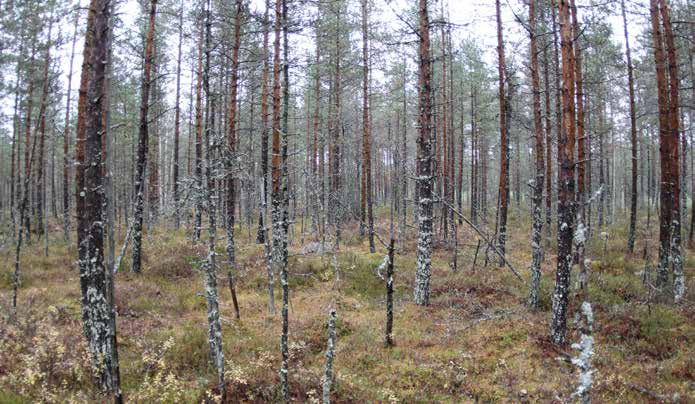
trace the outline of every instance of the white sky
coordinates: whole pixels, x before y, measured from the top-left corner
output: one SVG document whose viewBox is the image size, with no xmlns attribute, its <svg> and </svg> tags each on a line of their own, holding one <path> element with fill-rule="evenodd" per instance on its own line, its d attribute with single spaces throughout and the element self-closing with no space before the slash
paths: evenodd
<svg viewBox="0 0 695 404">
<path fill-rule="evenodd" d="M 485 59 L 492 68 L 496 62 L 496 33 L 494 0 L 443 0 L 451 21 L 456 27 L 453 32 L 455 42 L 460 42 L 463 38 L 474 37 L 481 48 L 485 50 Z M 502 2 L 503 22 L 508 56 L 516 52 L 518 60 L 525 60 L 528 45 L 525 32 L 515 20 L 514 13 L 527 18 L 528 10 L 523 0 L 507 0 Z M 371 18 L 373 24 L 378 24 L 382 30 L 391 30 L 404 27 L 404 23 L 399 20 L 396 13 L 401 13 L 414 1 L 405 0 L 374 0 L 374 6 Z M 122 0 L 117 6 L 117 13 L 123 18 L 125 29 L 135 29 L 140 7 L 137 0 Z M 53 57 L 58 59 L 61 70 L 60 78 L 63 90 L 67 89 L 67 74 L 69 63 L 71 41 L 67 40 L 60 48 L 53 52 Z M 310 35 L 290 35 L 290 45 L 293 52 L 308 52 L 313 53 L 314 45 Z M 617 3 L 612 16 L 608 17 L 613 29 L 613 41 L 624 47 L 622 20 L 620 16 L 620 9 Z M 78 38 L 73 71 L 72 96 L 76 98 L 83 43 L 83 38 Z M 630 37 L 634 48 L 636 37 L 647 24 L 646 17 L 628 15 L 631 27 Z M 4 127 L 9 130 L 13 99 L 11 95 L 3 98 L 1 110 L 5 116 Z M 73 31 L 73 16 L 67 15 L 61 21 L 61 31 L 70 39 Z M 175 62 L 176 42 L 176 35 L 170 35 L 168 52 L 172 52 L 169 59 Z M 648 9 L 648 0 L 634 0 L 628 2 L 630 8 L 634 8 L 636 3 L 645 13 Z M 183 66 L 182 89 L 186 89 L 190 84 L 190 73 L 185 65 Z M 252 10 L 261 13 L 264 7 L 264 0 L 250 0 Z M 582 7 L 590 4 L 596 0 L 578 1 L 580 18 L 590 9 Z M 433 16 L 437 15 L 441 4 L 441 0 L 431 1 L 430 11 Z M 511 47 L 513 43 L 521 44 L 515 52 Z M 81 26 L 84 25 L 85 13 L 82 13 Z M 376 72 L 375 79 L 379 80 L 380 73 Z M 81 0 L 83 7 L 87 4 L 86 0 Z M 356 3 L 351 9 L 358 10 Z M 158 14 L 158 18 L 163 18 L 164 14 Z M 166 94 L 174 94 L 172 89 Z M 132 73 L 139 75 L 139 70 Z M 173 15 L 166 18 L 175 19 Z M 170 70 L 175 70 L 173 65 Z"/>
</svg>

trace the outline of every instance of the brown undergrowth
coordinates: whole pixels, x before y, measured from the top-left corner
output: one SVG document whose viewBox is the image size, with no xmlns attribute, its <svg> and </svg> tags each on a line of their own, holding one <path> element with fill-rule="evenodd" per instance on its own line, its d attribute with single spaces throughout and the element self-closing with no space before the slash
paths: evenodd
<svg viewBox="0 0 695 404">
<path fill-rule="evenodd" d="M 290 316 L 291 394 L 295 402 L 320 401 L 328 308 L 336 307 L 338 315 L 333 401 L 339 403 L 366 402 L 562 402 L 572 394 L 578 375 L 567 359 L 575 353 L 570 346 L 558 347 L 547 340 L 550 300 L 554 279 L 554 256 L 548 251 L 543 267 L 541 310 L 534 312 L 525 307 L 527 288 L 492 256 L 486 267 L 484 244 L 479 251 L 476 267 L 471 267 L 478 238 L 470 229 L 459 227 L 458 272 L 451 271 L 451 254 L 441 242 L 434 255 L 430 307 L 418 307 L 411 303 L 415 256 L 415 235 L 396 244 L 394 348 L 383 347 L 385 299 L 384 284 L 376 270 L 386 251 L 369 254 L 367 240 L 359 237 L 356 225 L 344 227 L 345 239 L 336 255 L 337 269 L 331 255 L 301 255 L 299 243 L 291 245 L 290 274 Z M 215 397 L 213 369 L 210 365 L 201 277 L 198 271 L 205 249 L 191 244 L 189 234 L 162 226 L 144 238 L 144 267 L 141 276 L 131 275 L 127 258 L 117 275 L 116 294 L 122 383 L 126 399 L 132 402 L 209 402 Z M 642 257 L 624 255 L 623 222 L 607 229 L 611 233 L 606 250 L 595 234 L 588 248 L 593 261 L 588 297 L 596 313 L 595 402 L 695 401 L 695 306 L 693 297 L 695 262 L 686 250 L 687 291 L 684 303 L 677 305 L 651 303 L 641 279 Z M 75 247 L 64 243 L 59 226 L 53 229 L 49 257 L 43 257 L 43 243 L 35 241 L 22 255 L 23 278 L 16 320 L 7 317 L 11 284 L 12 258 L 3 251 L 0 282 L 0 403 L 47 402 L 101 402 L 101 398 L 91 382 L 80 318 L 79 276 L 74 265 Z M 237 232 L 239 273 L 237 286 L 242 318 L 236 322 L 226 283 L 226 268 L 221 258 L 219 283 L 229 402 L 278 402 L 280 317 L 268 315 L 263 247 L 255 244 L 246 229 Z M 528 278 L 530 224 L 511 216 L 508 246 L 510 262 Z M 569 322 L 570 342 L 579 339 L 573 320 Z M 377 222 L 379 234 L 388 235 L 388 222 Z M 578 292 L 571 299 L 572 314 L 581 302 Z"/>
</svg>

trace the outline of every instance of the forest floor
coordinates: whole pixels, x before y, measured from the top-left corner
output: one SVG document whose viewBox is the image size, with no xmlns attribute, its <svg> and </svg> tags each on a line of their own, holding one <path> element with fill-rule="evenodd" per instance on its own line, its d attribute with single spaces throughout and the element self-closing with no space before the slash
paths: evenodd
<svg viewBox="0 0 695 404">
<path fill-rule="evenodd" d="M 433 260 L 431 306 L 421 307 L 412 304 L 416 232 L 401 244 L 395 257 L 395 347 L 384 348 L 385 284 L 375 273 L 386 251 L 378 244 L 376 253 L 370 255 L 366 238 L 359 237 L 356 226 L 346 227 L 344 243 L 337 254 L 338 280 L 331 255 L 303 255 L 298 230 L 290 249 L 290 393 L 297 403 L 320 400 L 329 307 L 336 307 L 338 319 L 333 402 L 559 402 L 567 400 L 578 384 L 578 371 L 567 359 L 578 352 L 569 345 L 559 348 L 549 342 L 550 297 L 554 283 L 555 256 L 548 251 L 543 267 L 541 309 L 535 313 L 525 306 L 527 288 L 511 272 L 494 264 L 484 265 L 484 244 L 475 267 L 471 266 L 478 238 L 466 225 L 460 226 L 458 272 L 449 267 L 450 253 L 438 247 Z M 605 229 L 610 235 L 605 247 L 595 231 L 588 249 L 593 260 L 588 296 L 595 312 L 594 402 L 695 402 L 695 253 L 685 250 L 686 296 L 680 305 L 650 303 L 642 278 L 644 241 L 639 237 L 635 255 L 625 255 L 625 223 L 618 223 Z M 211 395 L 215 378 L 208 351 L 205 301 L 199 266 L 205 254 L 204 245 L 193 246 L 187 233 L 162 225 L 144 238 L 144 265 L 142 275 L 130 274 L 127 259 L 117 275 L 118 343 L 123 391 L 128 402 L 201 402 Z M 80 317 L 80 294 L 75 242 L 62 242 L 62 231 L 57 224 L 51 227 L 51 243 L 48 258 L 43 255 L 43 242 L 34 241 L 22 255 L 22 281 L 16 322 L 8 317 L 15 247 L 8 243 L 0 252 L 0 403 L 102 401 L 90 380 L 89 366 Z M 263 246 L 255 244 L 255 229 L 237 229 L 238 294 L 242 320 L 235 320 L 224 264 L 220 266 L 218 284 L 228 386 L 229 402 L 276 402 L 279 397 L 279 382 L 281 317 L 268 315 L 267 282 Z M 512 210 L 508 244 L 509 260 L 528 280 L 530 259 L 530 224 Z M 568 342 L 579 341 L 578 331 L 573 317 L 582 301 L 577 291 L 571 296 Z M 386 216 L 378 222 L 378 234 L 388 235 Z M 281 303 L 280 286 L 276 284 L 276 302 Z M 651 258 L 657 257 L 656 243 L 652 241 Z M 224 252 L 221 230 L 219 252 Z"/>
</svg>

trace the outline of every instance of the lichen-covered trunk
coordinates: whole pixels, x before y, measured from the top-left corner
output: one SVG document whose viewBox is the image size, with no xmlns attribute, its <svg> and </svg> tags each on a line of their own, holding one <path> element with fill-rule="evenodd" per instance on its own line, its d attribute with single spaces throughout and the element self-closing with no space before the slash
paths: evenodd
<svg viewBox="0 0 695 404">
<path fill-rule="evenodd" d="M 653 49 L 656 73 L 658 101 L 659 147 L 661 165 L 660 192 L 660 201 L 659 256 L 657 266 L 657 284 L 660 288 L 664 287 L 668 279 L 668 272 L 670 261 L 670 240 L 673 192 L 670 175 L 671 169 L 671 159 L 676 151 L 672 149 L 674 145 L 670 138 L 669 123 L 669 102 L 668 85 L 665 68 L 666 60 L 664 50 L 658 4 L 656 0 L 650 0 L 650 11 L 652 30 Z"/>
<path fill-rule="evenodd" d="M 211 0 L 207 0 L 205 8 L 205 37 L 204 48 L 205 62 L 202 87 L 205 94 L 205 160 L 203 192 L 208 215 L 208 254 L 204 264 L 204 285 L 206 294 L 208 331 L 208 340 L 213 364 L 217 372 L 218 389 L 223 401 L 225 397 L 224 354 L 223 350 L 217 286 L 217 271 L 215 246 L 216 242 L 216 235 L 217 205 L 218 197 L 213 176 L 213 147 L 217 148 L 213 134 L 214 108 L 211 108 L 211 97 L 209 78 L 211 47 Z"/>
<path fill-rule="evenodd" d="M 109 24 L 111 9 L 110 0 L 94 0 L 91 4 L 86 43 L 90 49 L 86 67 L 87 83 L 83 113 L 84 131 L 84 164 L 77 169 L 82 171 L 84 209 L 77 212 L 84 227 L 84 232 L 80 242 L 80 281 L 82 296 L 82 319 L 91 357 L 92 368 L 97 382 L 104 391 L 115 396 L 118 403 L 120 396 L 117 374 L 116 337 L 115 321 L 110 293 L 110 269 L 105 267 L 103 254 L 104 248 L 104 193 L 102 169 L 102 137 L 104 133 L 104 110 L 109 107 L 105 103 L 104 93 L 109 42 Z"/>
<path fill-rule="evenodd" d="M 576 256 L 580 269 L 578 279 L 579 286 L 581 290 L 585 290 L 588 282 L 588 264 L 585 258 L 585 246 L 588 233 L 585 222 L 586 202 L 586 182 L 587 160 L 585 127 L 584 98 L 581 48 L 577 40 L 581 34 L 578 21 L 577 8 L 575 4 L 575 0 L 570 0 L 570 4 L 572 24 L 572 31 L 574 58 L 574 70 L 576 90 L 576 117 L 577 123 L 576 127 L 577 145 L 577 183 L 576 206 L 575 206 L 577 221 L 574 242 L 576 246 Z"/>
<path fill-rule="evenodd" d="M 144 68 L 141 88 L 141 92 L 137 155 L 135 185 L 134 227 L 133 232 L 133 239 L 132 272 L 139 273 L 141 269 L 142 228 L 143 224 L 144 197 L 145 175 L 149 146 L 149 136 L 148 115 L 150 90 L 152 82 L 151 77 L 151 73 L 154 50 L 154 35 L 157 0 L 151 0 L 149 16 L 149 25 L 145 42 Z"/>
<path fill-rule="evenodd" d="M 417 260 L 414 293 L 414 300 L 416 304 L 425 306 L 429 304 L 431 267 L 432 244 L 433 188 L 431 123 L 432 117 L 431 84 L 431 62 L 429 52 L 430 44 L 429 31 L 428 0 L 418 0 L 419 29 L 419 69 L 418 88 L 419 106 L 418 123 L 419 127 L 418 142 L 418 153 L 419 169 L 417 175 L 417 180 L 419 192 Z"/>
<path fill-rule="evenodd" d="M 547 237 L 547 244 L 549 244 L 551 239 L 552 205 L 552 136 L 551 113 L 551 105 L 550 96 L 551 92 L 550 81 L 550 62 L 548 56 L 548 48 L 551 43 L 547 40 L 542 44 L 543 63 L 545 114 L 545 166 L 545 217 Z"/>
<path fill-rule="evenodd" d="M 203 90 L 203 59 L 204 55 L 203 42 L 203 30 L 201 29 L 199 34 L 198 41 L 197 60 L 195 78 L 196 85 L 195 106 L 195 153 L 194 166 L 195 188 L 196 191 L 195 202 L 194 227 L 192 237 L 194 243 L 200 239 L 202 222 L 202 213 L 204 201 L 202 196 L 203 190 L 203 157 L 202 153 L 203 139 L 203 106 L 202 102 Z"/>
<path fill-rule="evenodd" d="M 535 177 L 533 185 L 533 212 L 532 251 L 531 280 L 529 295 L 529 306 L 534 309 L 538 308 L 541 271 L 541 262 L 543 258 L 542 236 L 543 214 L 544 161 L 543 128 L 541 114 L 540 84 L 536 29 L 535 0 L 529 0 L 529 28 L 531 41 L 530 46 L 531 67 L 533 98 L 534 133 Z"/>
<path fill-rule="evenodd" d="M 271 164 L 272 194 L 271 198 L 272 206 L 272 239 L 271 262 L 273 272 L 280 273 L 282 292 L 282 320 L 281 353 L 282 359 L 280 371 L 281 389 L 284 401 L 289 401 L 289 386 L 288 382 L 289 362 L 288 330 L 289 296 L 287 266 L 287 210 L 284 180 L 286 180 L 286 163 L 283 158 L 285 153 L 287 138 L 286 127 L 280 127 L 282 101 L 280 96 L 281 82 L 280 42 L 281 38 L 281 30 L 285 30 L 284 12 L 286 6 L 284 0 L 276 0 L 275 5 L 273 80 L 272 96 L 273 100 L 272 123 L 272 155 Z"/>
<path fill-rule="evenodd" d="M 572 248 L 575 213 L 574 208 L 575 199 L 574 160 L 575 128 L 574 79 L 574 61 L 572 45 L 572 32 L 569 14 L 569 0 L 559 0 L 559 19 L 561 42 L 562 64 L 562 123 L 563 129 L 558 140 L 558 172 L 559 192 L 558 215 L 558 247 L 556 281 L 555 289 L 552 298 L 552 316 L 550 334 L 552 341 L 557 344 L 563 344 L 565 340 L 571 266 L 573 261 Z"/>
<path fill-rule="evenodd" d="M 393 287 L 394 281 L 393 277 L 394 273 L 394 239 L 391 238 L 388 251 L 388 260 L 386 278 L 386 316 L 385 339 L 385 344 L 388 348 L 394 345 L 393 336 L 393 322 L 394 318 L 393 295 L 394 291 Z"/>
<path fill-rule="evenodd" d="M 662 178 L 662 189 L 665 183 L 669 184 L 670 190 L 665 197 L 670 199 L 669 229 L 668 244 L 670 265 L 673 272 L 673 298 L 677 303 L 682 298 L 685 290 L 681 246 L 681 236 L 680 181 L 678 143 L 680 131 L 679 112 L 679 87 L 678 64 L 676 49 L 668 5 L 665 0 L 659 0 L 659 8 L 663 26 L 664 41 L 666 48 L 668 67 L 668 133 L 665 132 L 667 147 L 662 143 L 661 150 L 667 149 L 669 164 L 666 178 Z M 664 276 L 668 269 L 660 267 L 659 272 L 660 287 L 664 284 Z M 662 164 L 664 162 L 662 153 Z"/>
<path fill-rule="evenodd" d="M 337 338 L 336 331 L 336 311 L 333 307 L 329 312 L 328 331 L 328 342 L 325 356 L 326 360 L 323 378 L 322 379 L 322 404 L 330 404 L 330 396 L 333 379 L 333 367 L 336 339 Z"/>
</svg>

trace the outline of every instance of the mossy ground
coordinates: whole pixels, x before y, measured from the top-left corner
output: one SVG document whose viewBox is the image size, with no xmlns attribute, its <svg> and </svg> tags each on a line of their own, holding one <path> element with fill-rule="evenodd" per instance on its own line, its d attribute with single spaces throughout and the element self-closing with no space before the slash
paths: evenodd
<svg viewBox="0 0 695 404">
<path fill-rule="evenodd" d="M 337 254 L 338 278 L 330 255 L 302 256 L 297 236 L 290 250 L 290 305 L 291 395 L 298 402 L 310 402 L 320 398 L 328 307 L 337 307 L 338 328 L 333 399 L 337 402 L 560 402 L 571 394 L 579 376 L 573 366 L 560 358 L 575 354 L 570 346 L 556 347 L 548 341 L 550 296 L 554 283 L 554 255 L 550 250 L 543 265 L 541 309 L 534 313 L 525 306 L 527 288 L 506 269 L 484 264 L 484 247 L 480 251 L 476 267 L 471 266 L 478 237 L 464 225 L 460 227 L 458 272 L 451 272 L 449 252 L 437 248 L 433 261 L 431 305 L 423 308 L 412 304 L 416 233 L 396 246 L 394 348 L 384 348 L 385 283 L 374 273 L 386 251 L 369 254 L 367 240 L 359 237 L 355 226 L 344 229 L 346 241 Z M 162 224 L 144 238 L 144 269 L 139 277 L 130 273 L 127 259 L 117 276 L 118 337 L 122 384 L 126 399 L 135 402 L 200 402 L 209 397 L 214 379 L 207 346 L 205 300 L 198 267 L 205 252 L 203 245 L 193 246 L 187 233 Z M 605 249 L 596 231 L 589 245 L 592 268 L 588 297 L 595 310 L 595 349 L 594 402 L 639 402 L 678 397 L 684 402 L 695 402 L 695 262 L 691 251 L 686 250 L 687 293 L 682 305 L 647 303 L 647 292 L 639 273 L 644 267 L 642 237 L 638 242 L 639 254 L 625 255 L 624 222 L 605 228 L 610 236 Z M 0 402 L 98 402 L 102 399 L 91 384 L 80 316 L 80 294 L 74 241 L 66 244 L 57 224 L 52 232 L 49 256 L 43 256 L 43 243 L 34 241 L 22 254 L 23 275 L 16 321 L 8 318 L 14 257 L 12 248 L 2 249 L 0 287 Z M 273 402 L 279 399 L 280 317 L 268 315 L 266 273 L 262 246 L 254 243 L 255 233 L 244 228 L 237 231 L 239 273 L 237 286 L 242 320 L 235 320 L 223 262 L 218 277 L 229 396 L 229 402 Z M 527 278 L 530 259 L 530 223 L 512 215 L 508 248 L 510 262 Z M 575 313 L 582 297 L 573 293 L 570 313 Z M 569 341 L 579 339 L 570 315 Z M 388 224 L 379 220 L 379 234 L 387 234 Z M 280 287 L 276 285 L 276 302 L 280 302 Z M 657 255 L 652 241 L 651 256 Z"/>
</svg>

